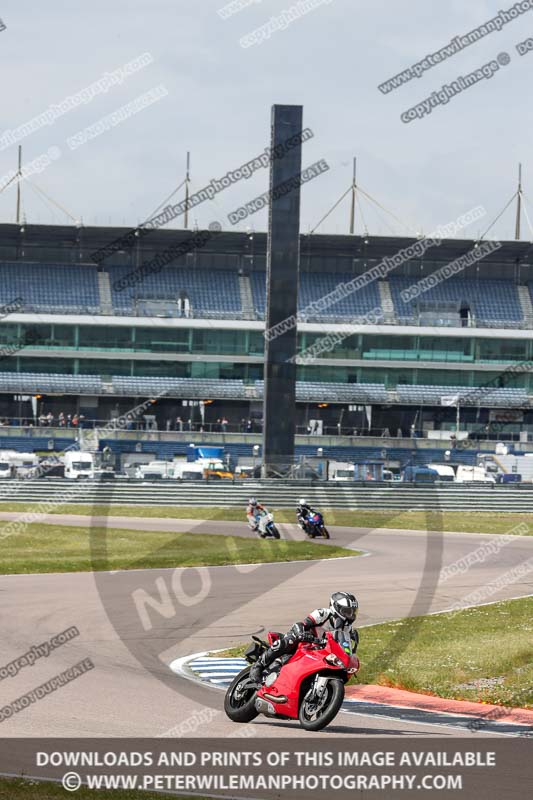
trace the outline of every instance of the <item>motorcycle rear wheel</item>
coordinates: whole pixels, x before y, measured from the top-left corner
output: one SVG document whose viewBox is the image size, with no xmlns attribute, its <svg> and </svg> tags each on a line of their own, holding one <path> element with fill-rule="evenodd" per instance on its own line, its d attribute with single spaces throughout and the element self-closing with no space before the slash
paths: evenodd
<svg viewBox="0 0 533 800">
<path fill-rule="evenodd" d="M 303 697 L 300 705 L 298 718 L 301 725 L 305 730 L 312 731 L 317 731 L 321 730 L 329 724 L 335 717 L 339 711 L 344 700 L 345 693 L 343 680 L 337 679 L 329 679 L 327 685 L 328 696 L 324 705 L 317 711 L 313 711 L 313 705 L 310 700 L 306 699 L 310 689 Z"/>
<path fill-rule="evenodd" d="M 251 668 L 247 667 L 234 678 L 227 691 L 224 700 L 224 710 L 226 714 L 232 721 L 240 723 L 246 723 L 251 721 L 258 716 L 258 712 L 255 708 L 256 693 L 256 689 L 248 689 L 243 692 L 241 697 L 236 697 L 239 684 L 247 679 Z"/>
</svg>

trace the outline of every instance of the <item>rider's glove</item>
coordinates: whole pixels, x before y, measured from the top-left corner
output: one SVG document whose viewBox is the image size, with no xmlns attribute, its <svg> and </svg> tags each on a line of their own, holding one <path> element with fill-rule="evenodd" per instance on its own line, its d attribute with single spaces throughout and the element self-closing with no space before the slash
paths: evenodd
<svg viewBox="0 0 533 800">
<path fill-rule="evenodd" d="M 315 638 L 310 632 L 304 632 L 301 637 L 301 640 L 305 642 L 314 642 Z"/>
<path fill-rule="evenodd" d="M 291 627 L 291 632 L 297 639 L 302 640 L 305 634 L 305 627 L 302 622 L 297 622 Z"/>
</svg>

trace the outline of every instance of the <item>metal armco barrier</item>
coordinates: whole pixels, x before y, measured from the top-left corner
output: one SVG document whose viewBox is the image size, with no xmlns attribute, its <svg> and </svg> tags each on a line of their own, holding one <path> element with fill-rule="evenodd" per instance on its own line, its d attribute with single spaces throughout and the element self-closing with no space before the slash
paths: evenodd
<svg viewBox="0 0 533 800">
<path fill-rule="evenodd" d="M 30 507 L 38 503 L 151 505 L 225 507 L 235 506 L 244 507 L 249 496 L 256 496 L 260 501 L 273 508 L 294 508 L 300 496 L 320 508 L 392 510 L 449 510 L 509 512 L 533 512 L 533 484 L 524 484 L 519 487 L 477 484 L 449 484 L 426 486 L 398 483 L 391 484 L 313 483 L 290 481 L 247 481 L 242 483 L 222 482 L 185 482 L 165 481 L 150 483 L 118 481 L 85 481 L 51 480 L 7 481 L 0 483 L 0 502 L 26 502 Z"/>
</svg>

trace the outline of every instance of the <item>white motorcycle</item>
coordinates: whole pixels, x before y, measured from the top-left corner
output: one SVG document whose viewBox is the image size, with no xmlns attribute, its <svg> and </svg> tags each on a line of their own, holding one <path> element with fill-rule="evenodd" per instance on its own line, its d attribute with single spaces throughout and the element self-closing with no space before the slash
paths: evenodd
<svg viewBox="0 0 533 800">
<path fill-rule="evenodd" d="M 274 522 L 273 514 L 269 512 L 260 512 L 257 522 L 259 536 L 262 538 L 269 538 L 280 539 L 280 534 Z"/>
</svg>

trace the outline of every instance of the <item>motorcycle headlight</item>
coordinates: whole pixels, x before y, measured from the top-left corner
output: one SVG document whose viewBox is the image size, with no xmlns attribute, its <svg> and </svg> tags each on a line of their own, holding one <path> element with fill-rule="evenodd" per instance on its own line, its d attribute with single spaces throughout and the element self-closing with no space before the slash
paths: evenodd
<svg viewBox="0 0 533 800">
<path fill-rule="evenodd" d="M 334 666 L 342 668 L 345 668 L 345 664 L 336 656 L 332 654 L 328 654 L 325 658 L 325 661 Z"/>
</svg>

